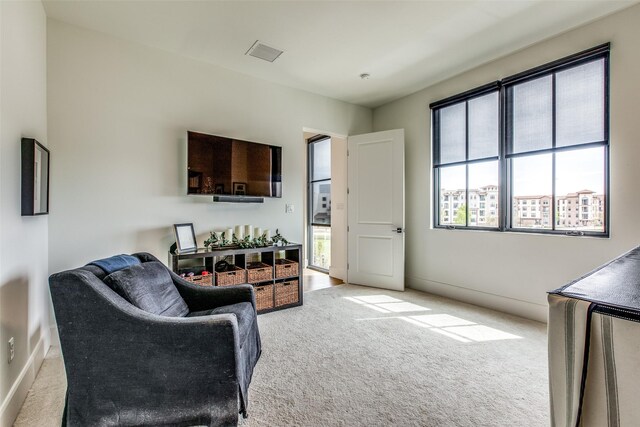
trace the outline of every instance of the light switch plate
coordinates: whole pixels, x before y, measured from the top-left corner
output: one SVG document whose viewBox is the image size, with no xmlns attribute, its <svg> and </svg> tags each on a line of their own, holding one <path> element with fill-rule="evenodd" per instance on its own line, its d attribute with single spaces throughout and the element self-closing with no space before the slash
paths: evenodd
<svg viewBox="0 0 640 427">
<path fill-rule="evenodd" d="M 294 211 L 294 205 L 292 204 L 286 204 L 285 209 L 285 213 L 293 213 Z"/>
</svg>

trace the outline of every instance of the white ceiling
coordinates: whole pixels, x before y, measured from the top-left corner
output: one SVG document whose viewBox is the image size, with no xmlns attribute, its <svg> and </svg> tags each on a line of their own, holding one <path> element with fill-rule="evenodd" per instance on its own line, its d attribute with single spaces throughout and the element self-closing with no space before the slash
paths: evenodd
<svg viewBox="0 0 640 427">
<path fill-rule="evenodd" d="M 439 1 L 141 1 L 104 0 L 77 1 L 44 0 L 44 6 L 48 17 L 230 69 L 262 79 L 368 107 L 376 107 L 534 43 L 629 6 L 638 1 L 577 0 Z M 257 39 L 285 52 L 271 64 L 244 54 Z M 369 80 L 360 80 L 360 73 L 370 73 Z"/>
</svg>

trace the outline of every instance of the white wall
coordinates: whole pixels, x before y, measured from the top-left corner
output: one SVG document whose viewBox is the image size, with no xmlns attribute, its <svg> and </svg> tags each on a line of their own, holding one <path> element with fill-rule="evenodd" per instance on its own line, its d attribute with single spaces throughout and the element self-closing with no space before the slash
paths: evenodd
<svg viewBox="0 0 640 427">
<path fill-rule="evenodd" d="M 21 137 L 35 138 L 46 146 L 47 141 L 46 86 L 46 18 L 41 2 L 2 2 L 0 4 L 0 232 L 0 426 L 12 424 L 49 346 L 49 297 L 47 280 L 48 266 L 48 220 L 47 216 L 21 217 Z M 15 358 L 9 365 L 7 344 L 10 337 L 15 338 Z M 52 154 L 52 161 L 56 162 L 56 153 Z"/>
<path fill-rule="evenodd" d="M 48 87 L 49 141 L 53 157 L 50 227 L 50 271 L 76 267 L 94 259 L 118 253 L 149 251 L 166 263 L 168 246 L 173 242 L 172 223 L 193 222 L 201 245 L 209 230 L 247 223 L 274 230 L 278 228 L 289 241 L 302 242 L 303 233 L 306 148 L 301 136 L 304 128 L 323 129 L 345 135 L 371 131 L 372 110 L 270 83 L 220 68 L 68 25 L 57 21 L 48 20 Z M 283 146 L 283 199 L 266 199 L 264 204 L 234 204 L 212 203 L 211 197 L 186 196 L 186 149 L 183 137 L 188 129 Z M 295 213 L 285 214 L 285 203 L 294 203 Z"/>
<path fill-rule="evenodd" d="M 407 257 L 406 274 L 409 286 L 541 320 L 546 320 L 546 292 L 584 274 L 608 260 L 640 244 L 640 199 L 637 188 L 640 177 L 638 162 L 640 158 L 640 121 L 638 117 L 640 98 L 638 42 L 640 38 L 640 6 L 636 6 L 503 58 L 374 110 L 374 128 L 378 130 L 404 128 L 406 139 L 407 225 L 406 248 Z M 611 235 L 610 239 L 470 231 L 432 229 L 430 117 L 429 103 L 597 45 L 611 41 L 611 162 Z"/>
</svg>

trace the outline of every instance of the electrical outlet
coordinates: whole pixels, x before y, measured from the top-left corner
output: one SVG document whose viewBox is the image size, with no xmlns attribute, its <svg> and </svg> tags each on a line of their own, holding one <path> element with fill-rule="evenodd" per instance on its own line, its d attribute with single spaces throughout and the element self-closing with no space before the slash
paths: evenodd
<svg viewBox="0 0 640 427">
<path fill-rule="evenodd" d="M 286 204 L 285 209 L 285 213 L 293 213 L 294 211 L 294 205 L 292 204 Z"/>
<path fill-rule="evenodd" d="M 8 342 L 8 363 L 11 363 L 14 358 L 15 354 L 15 344 L 14 337 L 11 337 Z"/>
</svg>

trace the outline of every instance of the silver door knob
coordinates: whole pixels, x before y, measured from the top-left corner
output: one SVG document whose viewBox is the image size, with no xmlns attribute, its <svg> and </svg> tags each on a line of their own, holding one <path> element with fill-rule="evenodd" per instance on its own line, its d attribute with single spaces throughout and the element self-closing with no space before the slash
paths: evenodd
<svg viewBox="0 0 640 427">
<path fill-rule="evenodd" d="M 404 232 L 403 228 L 399 227 L 392 229 L 392 233 L 393 232 L 400 234 Z"/>
</svg>

